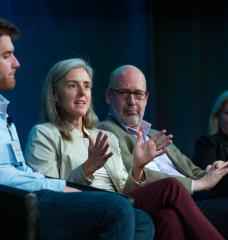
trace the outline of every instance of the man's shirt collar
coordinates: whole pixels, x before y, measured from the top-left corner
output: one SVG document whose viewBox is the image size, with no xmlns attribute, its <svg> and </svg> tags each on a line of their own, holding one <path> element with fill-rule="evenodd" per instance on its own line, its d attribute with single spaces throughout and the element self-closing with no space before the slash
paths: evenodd
<svg viewBox="0 0 228 240">
<path fill-rule="evenodd" d="M 9 101 L 1 95 L 0 96 L 0 114 L 5 115 L 6 115 L 7 108 L 9 103 Z"/>
<path fill-rule="evenodd" d="M 138 134 L 138 131 L 130 127 L 119 122 L 118 121 L 113 114 L 113 113 L 109 111 L 107 115 L 113 119 L 113 121 L 115 121 L 117 125 L 118 125 L 124 129 L 124 130 L 132 135 L 134 135 L 136 138 Z M 139 130 L 140 129 L 142 131 L 143 139 L 147 139 L 148 138 L 147 136 L 148 132 L 151 127 L 151 123 L 148 122 L 144 120 L 142 120 L 140 124 Z"/>
<path fill-rule="evenodd" d="M 148 122 L 144 120 L 142 120 L 140 124 L 139 128 L 142 132 L 143 136 L 146 136 L 147 135 L 149 130 L 151 126 L 152 125 Z M 137 134 L 138 131 L 126 125 L 122 124 L 121 124 L 125 130 L 129 133 L 133 134 Z"/>
</svg>

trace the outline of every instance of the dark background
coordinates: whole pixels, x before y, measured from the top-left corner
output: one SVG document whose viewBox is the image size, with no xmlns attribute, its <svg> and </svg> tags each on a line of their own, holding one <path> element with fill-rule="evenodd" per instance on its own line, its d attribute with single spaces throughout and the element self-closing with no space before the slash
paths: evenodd
<svg viewBox="0 0 228 240">
<path fill-rule="evenodd" d="M 151 122 L 156 129 L 167 128 L 168 132 L 174 134 L 174 143 L 185 153 L 191 157 L 194 147 L 195 140 L 201 135 L 207 133 L 208 119 L 211 107 L 218 94 L 227 89 L 228 61 L 228 3 L 224 0 L 211 1 L 165 0 L 96 0 L 92 1 L 80 0 L 0 0 L 0 17 L 3 17 L 19 26 L 21 30 L 21 37 L 15 41 L 16 55 L 21 64 L 16 76 L 17 80 L 16 90 L 1 93 L 10 100 L 9 111 L 16 123 L 22 146 L 24 147 L 29 130 L 39 120 L 40 102 L 40 94 L 44 79 L 49 69 L 55 62 L 66 58 L 77 57 L 83 58 L 89 62 L 95 71 L 93 95 L 95 110 L 101 120 L 105 118 L 106 106 L 104 99 L 104 92 L 110 72 L 119 65 L 126 64 L 132 64 L 138 67 L 144 72 L 148 82 L 148 88 L 150 95 L 145 119 Z"/>
</svg>

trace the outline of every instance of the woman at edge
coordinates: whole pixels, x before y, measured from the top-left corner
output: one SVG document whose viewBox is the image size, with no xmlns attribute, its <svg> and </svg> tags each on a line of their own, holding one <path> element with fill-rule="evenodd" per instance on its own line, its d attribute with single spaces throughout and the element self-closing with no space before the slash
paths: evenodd
<svg viewBox="0 0 228 240">
<path fill-rule="evenodd" d="M 114 135 L 108 132 L 97 130 L 95 127 L 95 115 L 92 108 L 91 94 L 93 71 L 89 65 L 81 59 L 74 58 L 61 61 L 55 64 L 50 70 L 48 74 L 44 85 L 42 97 L 42 123 L 35 126 L 31 131 L 29 135 L 25 153 L 26 158 L 29 164 L 36 170 L 49 177 L 60 178 L 73 182 L 113 191 L 123 192 L 135 199 L 135 207 L 143 209 L 153 218 L 156 228 L 156 236 L 158 240 L 167 239 L 224 239 L 203 215 L 193 202 L 190 196 L 181 184 L 178 183 L 175 179 L 169 178 L 152 183 L 148 183 L 146 173 L 144 167 L 150 160 L 164 152 L 165 146 L 171 142 L 171 136 L 167 136 L 167 142 L 161 142 L 160 137 L 166 133 L 162 131 L 156 136 L 145 144 L 141 144 L 141 134 L 134 148 L 134 162 L 133 167 L 129 173 L 127 173 L 122 161 L 119 150 L 118 141 Z"/>
<path fill-rule="evenodd" d="M 203 169 L 204 169 L 209 165 L 213 164 L 216 160 L 228 161 L 228 91 L 225 91 L 219 95 L 215 102 L 210 115 L 209 120 L 209 135 L 200 137 L 197 142 L 195 148 L 194 158 L 194 162 Z"/>
<path fill-rule="evenodd" d="M 194 163 L 203 169 L 208 169 L 216 164 L 225 164 L 228 160 L 228 91 L 226 90 L 219 95 L 216 100 L 212 108 L 211 113 L 209 119 L 209 135 L 202 136 L 196 141 L 194 154 L 193 159 Z M 211 194 L 213 196 L 228 196 L 228 176 L 225 176 L 213 190 Z"/>
</svg>

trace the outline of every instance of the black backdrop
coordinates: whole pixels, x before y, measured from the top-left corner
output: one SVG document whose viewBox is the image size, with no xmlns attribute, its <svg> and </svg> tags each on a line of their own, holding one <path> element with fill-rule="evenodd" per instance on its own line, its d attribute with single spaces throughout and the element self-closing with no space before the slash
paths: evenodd
<svg viewBox="0 0 228 240">
<path fill-rule="evenodd" d="M 17 85 L 15 90 L 3 93 L 11 102 L 9 110 L 17 126 L 23 148 L 29 130 L 39 119 L 40 94 L 45 75 L 52 64 L 61 59 L 73 57 L 81 57 L 89 61 L 95 71 L 93 98 L 95 109 L 100 119 L 105 118 L 106 108 L 104 100 L 104 89 L 107 84 L 109 73 L 116 67 L 123 64 L 133 64 L 140 68 L 146 75 L 148 82 L 148 88 L 151 93 L 145 119 L 151 122 L 156 129 L 165 128 L 175 136 L 175 142 L 183 152 L 191 156 L 196 138 L 207 131 L 207 125 L 210 108 L 216 96 L 227 87 L 228 25 L 227 17 L 228 7 L 226 1 L 217 1 L 210 5 L 207 1 L 185 1 L 177 0 L 169 1 L 161 0 L 157 1 L 149 0 L 96 0 L 92 1 L 80 0 L 67 0 L 63 1 L 53 0 L 0 0 L 0 17 L 3 17 L 19 26 L 21 30 L 21 37 L 15 41 L 16 55 L 22 65 L 17 73 Z"/>
</svg>

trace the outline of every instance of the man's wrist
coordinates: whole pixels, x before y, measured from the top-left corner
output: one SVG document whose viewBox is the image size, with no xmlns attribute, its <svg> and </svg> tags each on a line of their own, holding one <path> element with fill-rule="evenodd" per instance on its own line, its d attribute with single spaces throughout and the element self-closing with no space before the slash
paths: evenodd
<svg viewBox="0 0 228 240">
<path fill-rule="evenodd" d="M 132 171 L 132 176 L 133 178 L 136 182 L 140 182 L 144 181 L 143 176 L 145 179 L 144 175 L 144 171 L 142 167 L 142 169 L 138 167 L 133 166 Z"/>
</svg>

